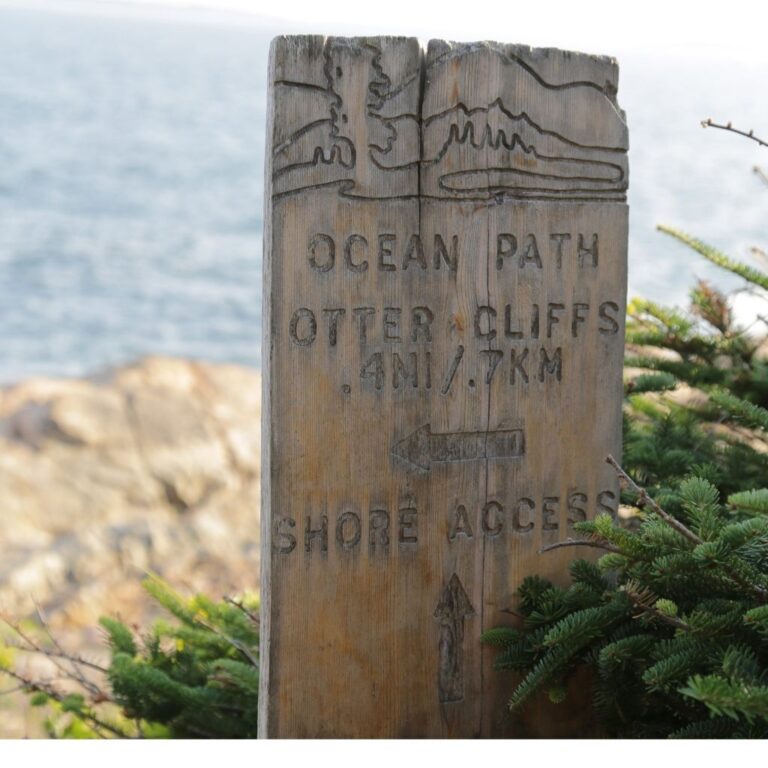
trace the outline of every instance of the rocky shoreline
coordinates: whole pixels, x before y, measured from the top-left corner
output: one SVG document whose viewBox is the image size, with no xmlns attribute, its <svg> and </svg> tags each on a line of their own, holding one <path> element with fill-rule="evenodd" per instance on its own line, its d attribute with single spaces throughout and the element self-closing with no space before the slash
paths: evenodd
<svg viewBox="0 0 768 768">
<path fill-rule="evenodd" d="M 152 357 L 85 379 L 34 378 L 0 390 L 0 492 L 4 523 L 0 531 L 0 613 L 22 618 L 42 607 L 53 629 L 71 635 L 91 631 L 101 614 L 119 615 L 131 623 L 144 624 L 156 610 L 139 586 L 145 572 L 155 572 L 183 591 L 202 591 L 214 597 L 258 588 L 259 565 L 260 429 L 260 372 L 248 368 L 169 358 Z"/>
</svg>

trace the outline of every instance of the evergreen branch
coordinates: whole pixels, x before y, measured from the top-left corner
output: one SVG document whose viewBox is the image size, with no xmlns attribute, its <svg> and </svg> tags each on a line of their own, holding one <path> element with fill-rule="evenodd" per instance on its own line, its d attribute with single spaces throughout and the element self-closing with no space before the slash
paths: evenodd
<svg viewBox="0 0 768 768">
<path fill-rule="evenodd" d="M 711 118 L 701 121 L 702 128 L 712 127 L 734 133 L 749 139 L 764 147 L 768 147 L 768 142 L 755 135 L 753 130 L 745 131 L 733 127 L 732 123 L 722 124 L 715 123 Z"/>
<path fill-rule="evenodd" d="M 651 597 L 653 602 L 657 602 L 655 596 L 651 595 L 649 590 L 638 591 L 631 582 L 625 585 L 622 590 L 632 602 L 635 607 L 639 609 L 642 613 L 659 620 L 675 628 L 690 632 L 690 626 L 682 620 L 658 609 L 651 604 Z"/>
<path fill-rule="evenodd" d="M 697 252 L 716 265 L 731 272 L 764 289 L 768 290 L 768 275 L 754 268 L 732 259 L 716 249 L 693 237 L 673 228 L 662 225 L 657 225 L 658 230 L 675 238 Z"/>
<path fill-rule="evenodd" d="M 642 374 L 631 380 L 626 382 L 625 389 L 626 393 L 638 394 L 650 392 L 662 392 L 672 390 L 676 388 L 678 383 L 677 379 L 671 374 L 667 372 L 659 372 L 657 373 Z"/>
<path fill-rule="evenodd" d="M 703 543 L 703 540 L 690 530 L 684 524 L 662 509 L 650 496 L 645 489 L 636 484 L 632 478 L 626 473 L 611 455 L 605 459 L 616 471 L 620 479 L 623 479 L 636 494 L 638 498 L 638 506 L 642 507 L 647 506 L 671 527 L 688 540 L 697 545 Z"/>
<path fill-rule="evenodd" d="M 741 421 L 748 427 L 758 428 L 764 431 L 768 431 L 768 410 L 748 401 L 721 390 L 711 393 L 711 400 L 717 405 L 729 412 L 732 417 Z"/>
<path fill-rule="evenodd" d="M 722 739 L 729 738 L 732 734 L 732 724 L 726 717 L 713 717 L 709 719 L 690 723 L 675 731 L 670 734 L 668 738 L 677 739 Z"/>
<path fill-rule="evenodd" d="M 609 604 L 602 606 L 589 608 L 571 613 L 547 630 L 542 643 L 548 649 L 538 660 L 515 690 L 509 702 L 509 709 L 517 709 L 546 683 L 550 681 L 561 671 L 591 642 L 610 626 L 622 618 L 623 610 L 620 604 Z"/>
<path fill-rule="evenodd" d="M 645 488 L 641 488 L 619 465 L 615 458 L 609 455 L 606 460 L 616 471 L 620 479 L 624 480 L 637 495 L 638 499 L 638 506 L 647 506 L 669 525 L 681 535 L 698 546 L 704 544 L 704 540 L 700 538 L 679 520 L 663 510 L 648 494 Z M 763 602 L 768 601 L 768 589 L 752 582 L 745 574 L 748 570 L 747 565 L 735 557 L 730 557 L 722 566 L 724 573 L 730 580 L 750 591 Z"/>
<path fill-rule="evenodd" d="M 690 678 L 686 687 L 680 689 L 680 693 L 703 702 L 715 715 L 725 715 L 735 720 L 741 715 L 750 722 L 757 717 L 768 721 L 768 687 L 742 684 L 732 682 L 716 675 L 695 675 Z"/>
<path fill-rule="evenodd" d="M 583 546 L 597 548 L 616 553 L 622 553 L 619 548 L 609 543 L 590 540 L 585 540 L 567 539 L 567 540 L 548 545 L 539 550 L 539 554 L 566 547 Z"/>
</svg>

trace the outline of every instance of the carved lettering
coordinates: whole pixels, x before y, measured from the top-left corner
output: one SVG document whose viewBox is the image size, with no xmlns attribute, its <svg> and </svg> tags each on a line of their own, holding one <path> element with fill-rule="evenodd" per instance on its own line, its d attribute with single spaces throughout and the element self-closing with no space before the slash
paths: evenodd
<svg viewBox="0 0 768 768">
<path fill-rule="evenodd" d="M 407 366 L 397 352 L 396 352 L 392 354 L 393 372 L 392 384 L 395 390 L 406 384 L 410 383 L 414 388 L 418 386 L 418 360 L 416 352 L 407 353 L 406 358 L 409 362 Z"/>
<path fill-rule="evenodd" d="M 523 338 L 523 331 L 519 329 L 519 324 L 513 331 L 512 324 L 512 305 L 508 303 L 505 307 L 505 326 L 504 333 L 506 338 Z"/>
<path fill-rule="evenodd" d="M 556 313 L 564 311 L 565 305 L 561 303 L 549 303 L 547 306 L 547 338 L 552 338 L 552 329 L 555 324 L 559 323 L 559 319 Z"/>
<path fill-rule="evenodd" d="M 578 338 L 578 332 L 579 324 L 586 322 L 586 315 L 582 314 L 582 311 L 587 312 L 591 306 L 587 303 L 581 303 L 577 302 L 573 304 L 572 312 L 571 333 L 573 338 Z"/>
<path fill-rule="evenodd" d="M 401 309 L 393 307 L 385 307 L 383 320 L 384 332 L 384 341 L 391 342 L 399 342 L 402 340 L 400 334 L 400 323 Z"/>
<path fill-rule="evenodd" d="M 540 382 L 544 382 L 545 372 L 555 376 L 558 382 L 562 380 L 562 351 L 560 347 L 556 348 L 551 358 L 546 349 L 542 347 L 540 361 L 538 377 Z"/>
<path fill-rule="evenodd" d="M 326 234 L 317 234 L 309 241 L 309 261 L 312 268 L 319 272 L 328 272 L 333 268 L 335 260 L 335 243 L 332 237 Z"/>
<path fill-rule="evenodd" d="M 275 532 L 274 536 L 276 540 L 274 545 L 275 551 L 284 555 L 289 554 L 295 549 L 297 541 L 295 535 L 285 530 L 286 527 L 291 529 L 295 528 L 296 524 L 295 520 L 289 517 L 283 517 L 276 520 Z"/>
<path fill-rule="evenodd" d="M 421 340 L 427 343 L 432 343 L 432 336 L 431 325 L 434 319 L 434 314 L 430 308 L 426 306 L 419 306 L 412 309 L 411 318 L 411 340 L 414 342 Z"/>
<path fill-rule="evenodd" d="M 314 313 L 310 310 L 306 308 L 300 308 L 294 312 L 291 318 L 289 326 L 289 334 L 292 341 L 300 347 L 311 346 L 315 339 L 317 334 L 317 324 Z"/>
<path fill-rule="evenodd" d="M 384 378 L 385 374 L 384 369 L 383 357 L 382 353 L 378 352 L 372 354 L 362 365 L 360 373 L 361 379 L 372 381 L 376 390 L 382 390 L 384 383 Z"/>
<path fill-rule="evenodd" d="M 375 313 L 375 308 L 365 306 L 367 307 L 357 307 L 353 309 L 353 316 L 357 319 L 358 323 L 359 341 L 361 345 L 367 344 L 368 318 L 372 317 Z"/>
<path fill-rule="evenodd" d="M 467 512 L 466 508 L 463 504 L 459 504 L 456 508 L 455 512 L 449 516 L 448 533 L 448 539 L 452 542 L 460 535 L 469 539 L 473 538 L 473 530 Z"/>
<path fill-rule="evenodd" d="M 320 516 L 320 528 L 313 528 L 311 515 L 307 515 L 305 530 L 305 552 L 310 553 L 312 548 L 312 543 L 315 539 L 319 540 L 320 551 L 324 553 L 328 552 L 328 518 L 326 514 Z"/>
<path fill-rule="evenodd" d="M 421 240 L 418 235 L 412 235 L 407 244 L 403 260 L 403 270 L 407 270 L 410 264 L 415 261 L 422 270 L 427 270 L 427 265 Z"/>
<path fill-rule="evenodd" d="M 475 313 L 474 328 L 476 338 L 484 340 L 493 340 L 496 336 L 496 331 L 493 326 L 493 322 L 497 315 L 496 310 L 492 307 L 483 305 L 478 307 Z M 482 318 L 487 318 L 485 324 Z"/>
<path fill-rule="evenodd" d="M 393 251 L 396 238 L 395 234 L 380 234 L 378 237 L 378 267 L 380 271 L 396 271 L 396 266 L 393 262 L 389 261 L 393 255 Z"/>
<path fill-rule="evenodd" d="M 346 511 L 339 516 L 336 526 L 336 541 L 342 549 L 348 551 L 354 549 L 359 543 L 361 539 L 362 527 L 361 521 L 359 515 L 352 511 Z"/>
<path fill-rule="evenodd" d="M 615 518 L 617 515 L 618 511 L 616 503 L 616 494 L 608 489 L 599 493 L 597 497 L 597 503 L 598 511 L 609 514 Z"/>
<path fill-rule="evenodd" d="M 486 373 L 485 380 L 487 384 L 491 383 L 495 372 L 500 362 L 501 362 L 505 354 L 500 350 L 481 350 L 481 354 L 488 355 L 488 369 Z"/>
<path fill-rule="evenodd" d="M 417 544 L 418 540 L 418 522 L 417 509 L 414 507 L 404 507 L 399 510 L 399 531 L 398 538 L 401 545 Z"/>
<path fill-rule="evenodd" d="M 620 326 L 616 316 L 619 312 L 619 308 L 618 304 L 612 301 L 606 301 L 601 304 L 599 308 L 599 318 L 606 322 L 599 327 L 600 334 L 607 335 L 613 335 L 619 332 Z"/>
<path fill-rule="evenodd" d="M 524 365 L 529 354 L 529 350 L 526 346 L 522 351 L 514 348 L 510 350 L 511 359 L 510 384 L 515 385 L 517 381 L 517 375 L 519 374 L 523 383 L 528 383 L 529 377 Z"/>
<path fill-rule="evenodd" d="M 590 265 L 594 267 L 598 267 L 598 236 L 595 232 L 591 239 L 591 245 L 587 246 L 583 234 L 578 234 L 578 263 L 580 267 L 584 267 L 585 261 L 589 260 Z"/>
<path fill-rule="evenodd" d="M 449 250 L 440 234 L 435 234 L 434 241 L 434 269 L 439 270 L 443 260 L 448 267 L 449 271 L 456 272 L 458 267 L 458 236 L 452 236 L 450 250 Z"/>
<path fill-rule="evenodd" d="M 502 270 L 504 265 L 504 259 L 515 255 L 517 248 L 517 238 L 512 234 L 503 233 L 497 236 L 496 270 Z"/>
<path fill-rule="evenodd" d="M 351 234 L 345 242 L 344 253 L 345 263 L 350 270 L 357 273 L 364 273 L 368 268 L 368 262 L 364 257 L 359 261 L 354 261 L 353 248 L 357 243 L 363 256 L 367 255 L 368 247 L 368 242 L 366 238 L 361 235 Z"/>
<path fill-rule="evenodd" d="M 534 519 L 535 503 L 531 498 L 523 497 L 518 502 L 513 512 L 513 527 L 516 532 L 525 533 L 530 532 L 534 527 Z"/>
<path fill-rule="evenodd" d="M 519 257 L 519 267 L 522 268 L 530 264 L 539 268 L 543 267 L 539 252 L 537 241 L 534 234 L 527 235 Z"/>
<path fill-rule="evenodd" d="M 503 508 L 497 501 L 488 501 L 483 507 L 481 515 L 481 526 L 484 533 L 494 537 L 498 536 L 501 532 L 503 527 Z"/>
<path fill-rule="evenodd" d="M 326 317 L 328 322 L 328 338 L 329 346 L 335 347 L 337 343 L 338 333 L 338 327 L 339 319 L 345 315 L 346 310 L 342 308 L 336 309 L 323 309 L 323 313 Z"/>
<path fill-rule="evenodd" d="M 567 503 L 568 515 L 567 520 L 570 527 L 579 522 L 584 522 L 587 518 L 586 505 L 588 501 L 587 495 L 581 492 L 574 492 L 568 495 Z"/>
<path fill-rule="evenodd" d="M 548 496 L 543 498 L 542 511 L 542 530 L 547 531 L 557 530 L 559 527 L 559 497 L 553 496 Z"/>
<path fill-rule="evenodd" d="M 550 240 L 556 244 L 556 251 L 555 255 L 557 268 L 561 270 L 563 259 L 563 247 L 565 243 L 571 240 L 571 235 L 568 233 L 552 233 L 550 236 Z"/>
<path fill-rule="evenodd" d="M 384 553 L 388 552 L 389 542 L 389 528 L 390 518 L 387 510 L 381 509 L 371 509 L 369 515 L 369 549 L 372 554 L 379 548 Z"/>
</svg>

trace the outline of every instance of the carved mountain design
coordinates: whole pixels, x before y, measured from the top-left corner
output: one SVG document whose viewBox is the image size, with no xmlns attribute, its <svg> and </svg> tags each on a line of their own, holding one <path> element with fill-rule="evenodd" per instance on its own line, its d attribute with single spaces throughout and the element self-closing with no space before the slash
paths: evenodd
<svg viewBox="0 0 768 768">
<path fill-rule="evenodd" d="M 412 40 L 393 38 L 375 44 L 367 39 L 314 38 L 305 51 L 274 77 L 275 114 L 272 165 L 273 195 L 292 194 L 313 188 L 334 186 L 341 196 L 389 199 L 415 196 L 454 199 L 527 198 L 624 200 L 628 186 L 627 131 L 624 117 L 615 100 L 616 68 L 611 60 L 554 51 L 492 44 L 431 44 L 425 60 L 420 58 Z M 565 73 L 584 73 L 584 79 L 567 79 Z"/>
<path fill-rule="evenodd" d="M 424 132 L 423 189 L 436 193 L 493 195 L 505 192 L 535 192 L 541 190 L 552 193 L 581 192 L 624 193 L 626 189 L 626 153 L 620 149 L 581 145 L 556 131 L 543 128 L 526 113 L 514 114 L 498 98 L 488 107 L 468 107 L 462 103 L 435 115 L 425 121 Z"/>
</svg>

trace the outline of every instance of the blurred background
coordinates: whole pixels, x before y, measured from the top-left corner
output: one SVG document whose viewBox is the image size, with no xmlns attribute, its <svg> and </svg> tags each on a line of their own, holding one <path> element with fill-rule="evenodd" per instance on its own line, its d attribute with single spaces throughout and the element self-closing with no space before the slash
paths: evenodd
<svg viewBox="0 0 768 768">
<path fill-rule="evenodd" d="M 723 289 L 739 284 L 654 229 L 658 223 L 680 227 L 737 258 L 750 259 L 749 246 L 766 241 L 765 185 L 753 167 L 768 163 L 768 149 L 699 124 L 706 117 L 768 134 L 768 104 L 763 91 L 768 53 L 746 4 L 729 4 L 728 12 L 686 4 L 553 3 L 544 18 L 533 6 L 477 14 L 458 5 L 387 3 L 386 9 L 298 2 L 278 8 L 244 0 L 218 3 L 0 0 L 0 535 L 0 612 L 15 618 L 43 611 L 50 626 L 71 646 L 99 651 L 98 615 L 113 612 L 141 624 L 152 612 L 139 587 L 141 573 L 155 571 L 181 589 L 206 591 L 214 597 L 258 589 L 258 536 L 262 226 L 267 56 L 270 38 L 280 33 L 401 34 L 548 45 L 617 56 L 621 69 L 619 96 L 630 126 L 630 294 L 683 306 L 695 277 L 711 278 Z M 1 697 L 0 735 L 35 735 L 37 723 Z M 762 309 L 746 294 L 737 300 L 737 312 L 746 324 Z"/>
<path fill-rule="evenodd" d="M 324 21 L 301 21 L 301 3 L 270 11 L 293 16 L 285 21 L 265 16 L 267 3 L 211 3 L 208 9 L 146 3 L 70 2 L 0 4 L 0 382 L 9 383 L 34 374 L 81 375 L 152 352 L 259 366 L 262 187 L 268 44 L 274 34 L 307 30 L 348 34 L 391 31 L 396 14 L 386 19 L 323 9 Z M 687 32 L 651 9 L 638 30 L 631 14 L 599 22 L 586 5 L 580 13 L 584 31 L 530 17 L 523 32 L 516 16 L 503 25 L 449 14 L 436 14 L 432 32 L 421 19 L 400 18 L 394 31 L 435 36 L 475 32 L 536 45 L 555 45 L 617 56 L 621 64 L 620 102 L 628 115 L 631 140 L 630 294 L 683 304 L 694 273 L 707 276 L 705 265 L 655 232 L 656 223 L 674 224 L 739 257 L 765 232 L 764 208 L 750 167 L 759 161 L 759 148 L 737 138 L 701 128 L 698 121 L 709 116 L 747 128 L 768 129 L 768 107 L 762 93 L 768 55 L 759 47 L 716 48 L 728 35 L 713 17 L 713 45 L 681 46 Z M 677 45 L 652 42 L 666 33 Z M 688 18 L 693 30 L 701 19 Z"/>
</svg>

